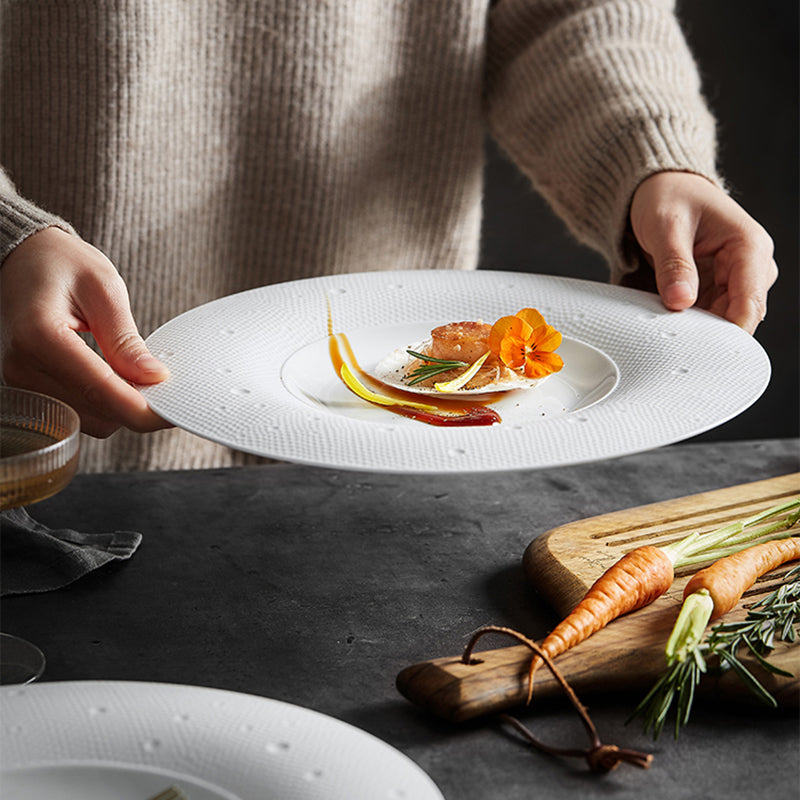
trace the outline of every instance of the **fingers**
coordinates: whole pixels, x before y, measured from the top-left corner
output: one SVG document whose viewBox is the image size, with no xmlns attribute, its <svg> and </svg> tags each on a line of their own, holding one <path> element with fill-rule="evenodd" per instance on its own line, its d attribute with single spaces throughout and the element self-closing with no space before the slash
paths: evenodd
<svg viewBox="0 0 800 800">
<path fill-rule="evenodd" d="M 126 380 L 141 384 L 157 383 L 169 376 L 169 369 L 151 354 L 139 332 L 131 311 L 127 291 L 121 279 L 115 274 L 102 281 L 96 273 L 83 280 L 80 290 L 82 299 L 81 306 L 87 327 L 92 333 L 110 367 Z"/>
<path fill-rule="evenodd" d="M 774 244 L 765 230 L 751 218 L 741 212 L 742 217 L 720 247 L 712 249 L 710 262 L 712 266 L 713 282 L 711 286 L 710 301 L 705 307 L 752 334 L 766 316 L 768 292 L 778 278 L 778 268 L 774 258 Z"/>
<path fill-rule="evenodd" d="M 68 390 L 82 409 L 89 428 L 84 427 L 86 433 L 97 436 L 105 436 L 120 426 L 139 432 L 147 432 L 166 427 L 166 423 L 152 411 L 141 393 L 119 375 L 75 334 L 70 331 L 63 335 L 53 354 L 60 359 L 51 361 L 49 377 L 62 386 L 74 387 Z M 75 375 L 81 375 L 77 381 Z"/>
<path fill-rule="evenodd" d="M 17 347 L 3 360 L 3 376 L 9 383 L 60 398 L 74 408 L 81 418 L 81 430 L 93 436 L 106 437 L 122 426 L 138 432 L 146 432 L 163 428 L 168 425 L 150 409 L 141 393 L 122 378 L 80 338 L 76 332 L 61 323 L 33 319 L 29 325 L 18 330 L 22 341 L 37 344 Z"/>
<path fill-rule="evenodd" d="M 752 255 L 742 254 L 730 271 L 727 290 L 728 298 L 727 306 L 722 314 L 724 318 L 738 325 L 748 332 L 752 334 L 767 315 L 767 293 L 778 277 L 778 268 L 774 259 L 754 253 Z M 755 263 L 764 263 L 767 265 L 761 270 L 752 270 L 751 265 Z"/>
<path fill-rule="evenodd" d="M 698 269 L 693 256 L 694 233 L 697 223 L 685 212 L 672 211 L 652 217 L 647 224 L 645 236 L 646 246 L 642 243 L 652 265 L 659 294 L 666 308 L 676 311 L 691 307 L 697 301 L 699 284 Z"/>
<path fill-rule="evenodd" d="M 697 299 L 698 285 L 698 273 L 693 261 L 673 248 L 666 248 L 662 251 L 653 254 L 653 265 L 659 294 L 665 307 L 676 312 L 694 306 Z"/>
<path fill-rule="evenodd" d="M 1 288 L 2 374 L 7 383 L 62 398 L 80 414 L 82 431 L 104 438 L 122 425 L 140 433 L 168 426 L 151 409 L 130 382 L 151 383 L 165 378 L 168 370 L 149 354 L 133 320 L 124 283 L 110 262 L 98 251 L 76 237 L 51 228 L 30 237 L 7 258 L 0 273 Z M 104 360 L 85 343 L 78 332 L 93 333 L 109 361 Z"/>
<path fill-rule="evenodd" d="M 704 178 L 687 173 L 667 172 L 652 176 L 642 183 L 635 193 L 631 208 L 630 219 L 636 239 L 653 266 L 657 287 L 665 307 L 676 311 L 697 304 L 753 333 L 766 314 L 767 293 L 779 274 L 773 256 L 773 244 L 766 231 L 723 191 Z"/>
</svg>

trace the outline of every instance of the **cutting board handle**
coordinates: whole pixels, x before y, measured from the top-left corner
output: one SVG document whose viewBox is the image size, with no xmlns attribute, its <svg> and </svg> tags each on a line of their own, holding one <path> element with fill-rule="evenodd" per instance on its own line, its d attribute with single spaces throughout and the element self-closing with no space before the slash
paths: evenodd
<svg viewBox="0 0 800 800">
<path fill-rule="evenodd" d="M 444 719 L 458 722 L 522 706 L 526 703 L 531 650 L 523 644 L 473 653 L 474 663 L 467 664 L 458 656 L 439 658 L 410 666 L 400 671 L 396 681 L 398 690 L 414 704 Z M 645 651 L 617 651 L 606 649 L 613 646 L 613 624 L 593 637 L 594 646 L 588 641 L 559 657 L 556 666 L 582 700 L 598 693 L 624 692 L 631 696 L 631 711 L 651 686 L 664 666 L 663 655 L 657 661 Z M 785 677 L 766 671 L 752 658 L 742 657 L 742 661 L 782 706 L 796 706 L 800 698 L 800 647 L 781 643 L 772 654 L 769 662 L 794 676 Z M 727 671 L 720 677 L 708 676 L 700 684 L 698 693 L 740 699 L 754 697 L 734 673 Z M 551 698 L 564 692 L 547 668 L 541 668 L 536 675 L 532 705 L 539 699 Z"/>
</svg>

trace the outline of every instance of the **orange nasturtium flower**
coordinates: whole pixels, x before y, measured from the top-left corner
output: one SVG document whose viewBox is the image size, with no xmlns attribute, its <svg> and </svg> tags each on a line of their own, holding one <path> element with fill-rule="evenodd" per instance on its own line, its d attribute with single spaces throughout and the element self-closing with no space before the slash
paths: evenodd
<svg viewBox="0 0 800 800">
<path fill-rule="evenodd" d="M 492 327 L 489 339 L 490 350 L 508 367 L 515 370 L 521 370 L 524 366 L 524 374 L 530 378 L 540 378 L 563 369 L 563 360 L 554 351 L 561 345 L 562 334 L 546 323 L 540 312 L 532 308 L 525 308 L 513 316 L 502 317 Z"/>
</svg>

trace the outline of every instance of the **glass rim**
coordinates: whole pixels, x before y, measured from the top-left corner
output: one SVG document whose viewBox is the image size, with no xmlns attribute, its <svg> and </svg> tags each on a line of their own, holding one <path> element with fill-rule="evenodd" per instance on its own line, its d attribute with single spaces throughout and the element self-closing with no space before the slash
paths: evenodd
<svg viewBox="0 0 800 800">
<path fill-rule="evenodd" d="M 22 680 L 11 681 L 3 685 L 26 685 L 36 681 L 43 675 L 46 667 L 46 658 L 43 651 L 36 645 L 22 637 L 2 631 L 0 635 L 0 643 L 2 651 L 7 654 L 9 646 L 13 651 L 10 657 L 0 653 L 0 663 L 4 670 L 10 667 L 17 667 L 27 669 L 28 675 Z"/>
<path fill-rule="evenodd" d="M 80 429 L 80 419 L 78 414 L 70 405 L 52 396 L 30 390 L 4 385 L 0 385 L 0 416 L 5 420 L 4 407 L 11 397 L 40 401 L 45 413 L 55 411 L 65 413 L 64 428 L 65 434 L 52 443 L 38 449 L 15 455 L 4 456 L 0 453 L 0 466 L 5 467 L 23 465 L 27 462 L 32 461 L 62 450 L 71 451 L 73 444 L 76 448 Z"/>
</svg>

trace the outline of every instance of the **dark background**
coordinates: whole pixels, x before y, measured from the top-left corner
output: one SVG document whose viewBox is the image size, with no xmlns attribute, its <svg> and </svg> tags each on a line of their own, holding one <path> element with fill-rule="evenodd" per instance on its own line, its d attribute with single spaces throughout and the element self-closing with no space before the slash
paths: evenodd
<svg viewBox="0 0 800 800">
<path fill-rule="evenodd" d="M 695 440 L 736 440 L 798 436 L 800 374 L 798 313 L 800 296 L 798 283 L 798 3 L 787 0 L 705 0 L 701 2 L 682 1 L 678 4 L 679 16 L 701 72 L 706 98 L 719 123 L 719 167 L 737 201 L 768 230 L 774 241 L 780 277 L 770 293 L 768 315 L 755 334 L 771 359 L 773 372 L 770 385 L 758 401 L 739 416 Z M 521 271 L 607 281 L 606 263 L 590 250 L 576 243 L 522 175 L 488 142 L 482 268 Z"/>
</svg>

